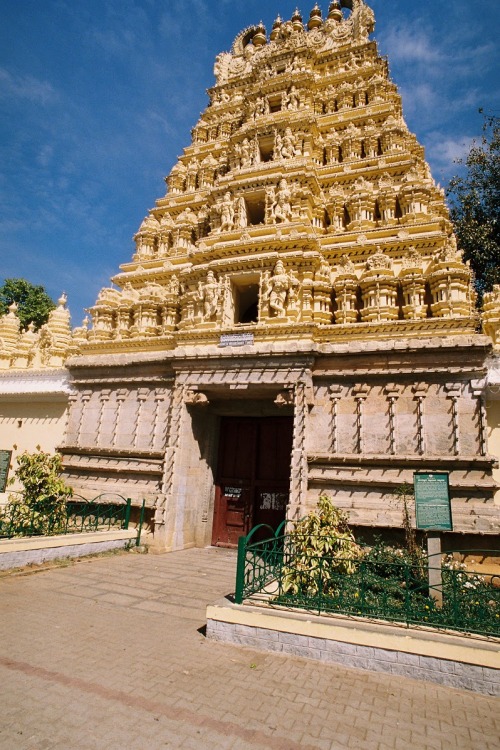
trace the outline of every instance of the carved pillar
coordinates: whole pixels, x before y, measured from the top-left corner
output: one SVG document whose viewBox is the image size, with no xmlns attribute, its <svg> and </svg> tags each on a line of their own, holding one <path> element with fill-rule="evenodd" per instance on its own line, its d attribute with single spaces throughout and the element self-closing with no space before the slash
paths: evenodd
<svg viewBox="0 0 500 750">
<path fill-rule="evenodd" d="M 111 390 L 107 389 L 102 391 L 99 395 L 100 406 L 99 410 L 97 426 L 96 433 L 96 442 L 99 446 L 100 441 L 103 419 L 104 415 L 105 405 L 109 402 Z"/>
<path fill-rule="evenodd" d="M 395 411 L 395 404 L 401 393 L 402 386 L 395 384 L 388 384 L 384 390 L 388 400 L 389 416 L 389 452 L 391 455 L 395 455 L 397 451 L 397 429 Z"/>
<path fill-rule="evenodd" d="M 451 402 L 452 433 L 452 448 L 454 455 L 459 455 L 459 428 L 458 407 L 458 403 L 461 393 L 461 384 L 457 383 L 453 383 L 445 385 L 445 389 L 447 393 L 447 397 Z"/>
<path fill-rule="evenodd" d="M 428 383 L 418 383 L 413 386 L 414 399 L 417 403 L 417 451 L 419 455 L 424 455 L 426 449 L 425 442 L 424 419 L 424 403 L 428 388 Z"/>
<path fill-rule="evenodd" d="M 149 395 L 149 388 L 139 388 L 137 395 L 137 403 L 138 403 L 135 422 L 133 436 L 133 444 L 134 448 L 137 448 L 137 444 L 139 432 L 139 427 L 142 415 L 142 411 L 144 403 L 147 399 Z"/>
<path fill-rule="evenodd" d="M 175 502 L 173 497 L 176 462 L 180 444 L 182 417 L 185 408 L 184 401 L 184 388 L 183 384 L 176 384 L 173 389 L 167 416 L 167 445 L 165 453 L 161 498 L 156 508 L 154 523 L 155 527 L 155 532 L 160 538 L 162 545 L 166 546 L 169 541 L 166 537 L 167 531 L 167 514 L 170 504 L 175 508 Z"/>
<path fill-rule="evenodd" d="M 80 443 L 81 437 L 86 406 L 90 400 L 92 395 L 92 390 L 87 390 L 82 393 L 80 401 L 82 405 L 78 424 L 77 431 L 76 442 L 78 446 Z"/>
<path fill-rule="evenodd" d="M 473 380 L 471 383 L 471 388 L 473 396 L 477 399 L 477 410 L 478 432 L 478 442 L 480 451 L 480 455 L 485 456 L 487 455 L 486 425 L 487 423 L 485 395 L 485 380 Z"/>
<path fill-rule="evenodd" d="M 330 398 L 332 402 L 331 434 L 331 453 L 339 453 L 338 426 L 338 403 L 342 396 L 343 388 L 341 384 L 334 384 L 330 386 Z"/>
<path fill-rule="evenodd" d="M 80 427 L 82 415 L 82 410 L 77 417 L 77 404 L 79 403 L 78 394 L 74 393 L 69 395 L 68 400 L 68 423 L 66 443 L 70 445 L 77 444 Z"/>
<path fill-rule="evenodd" d="M 362 455 L 364 446 L 363 441 L 364 436 L 363 433 L 363 404 L 369 394 L 370 388 L 367 384 L 361 384 L 354 387 L 352 392 L 356 401 L 356 425 L 355 448 L 355 452 Z"/>
<path fill-rule="evenodd" d="M 119 428 L 121 413 L 123 404 L 127 397 L 128 391 L 125 389 L 119 389 L 116 394 L 116 407 L 114 428 L 113 437 L 113 445 L 117 445 L 119 433 Z"/>
<path fill-rule="evenodd" d="M 307 384 L 305 379 L 297 381 L 294 391 L 294 412 L 293 441 L 291 467 L 291 479 L 289 509 L 288 518 L 297 518 L 300 514 L 300 510 L 304 502 L 307 491 L 307 477 L 308 473 L 307 462 L 305 451 L 306 429 L 308 408 L 306 394 Z"/>
<path fill-rule="evenodd" d="M 158 432 L 160 420 L 161 404 L 166 401 L 167 397 L 167 393 L 164 391 L 157 391 L 154 396 L 155 404 L 155 408 L 153 422 L 153 427 L 152 429 L 150 446 L 153 451 L 157 443 L 158 436 Z"/>
</svg>

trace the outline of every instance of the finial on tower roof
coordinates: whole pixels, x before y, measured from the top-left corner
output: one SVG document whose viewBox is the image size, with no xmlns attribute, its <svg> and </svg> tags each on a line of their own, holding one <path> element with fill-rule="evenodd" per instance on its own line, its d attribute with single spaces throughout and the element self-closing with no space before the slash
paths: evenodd
<svg viewBox="0 0 500 750">
<path fill-rule="evenodd" d="M 270 36 L 271 41 L 275 40 L 278 37 L 280 28 L 281 28 L 283 22 L 279 14 L 278 15 L 273 24 L 272 30 Z"/>
<path fill-rule="evenodd" d="M 322 14 L 317 2 L 311 11 L 310 10 L 310 15 L 308 23 L 308 29 L 311 30 L 318 27 L 322 25 Z"/>
<path fill-rule="evenodd" d="M 341 21 L 343 17 L 342 9 L 341 5 L 340 0 L 332 0 L 329 9 L 328 18 L 337 21 Z"/>
<path fill-rule="evenodd" d="M 291 20 L 292 21 L 292 25 L 294 30 L 297 31 L 303 30 L 303 21 L 302 16 L 298 8 L 296 8 Z"/>
<path fill-rule="evenodd" d="M 255 47 L 259 47 L 265 45 L 267 40 L 265 26 L 261 20 L 257 27 L 257 30 L 252 39 L 253 44 Z"/>
</svg>

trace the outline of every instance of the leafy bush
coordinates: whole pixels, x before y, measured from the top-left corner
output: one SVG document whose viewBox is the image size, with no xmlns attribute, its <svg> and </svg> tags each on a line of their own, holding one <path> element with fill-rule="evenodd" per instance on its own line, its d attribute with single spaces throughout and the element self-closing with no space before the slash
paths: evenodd
<svg viewBox="0 0 500 750">
<path fill-rule="evenodd" d="M 72 494 L 72 490 L 60 477 L 62 470 L 62 457 L 58 454 L 51 455 L 40 450 L 35 453 L 25 452 L 17 458 L 16 478 L 22 483 L 23 489 L 19 496 L 12 493 L 5 508 L 0 514 L 0 533 L 6 533 L 10 536 L 46 535 L 61 532 L 66 522 L 66 501 Z"/>
<path fill-rule="evenodd" d="M 402 548 L 387 545 L 379 539 L 370 547 L 363 547 L 357 544 L 349 528 L 346 514 L 334 506 L 328 497 L 322 496 L 316 509 L 294 525 L 292 530 L 285 538 L 283 564 L 280 581 L 280 593 L 274 602 L 316 611 L 335 612 L 379 618 L 391 621 L 409 622 L 498 635 L 500 628 L 500 589 L 494 586 L 487 576 L 469 572 L 464 565 L 449 559 L 443 562 L 442 607 L 436 600 L 429 589 L 427 556 L 413 538 Z"/>
<path fill-rule="evenodd" d="M 352 533 L 349 529 L 347 515 L 335 506 L 329 497 L 321 495 L 316 509 L 310 512 L 306 517 L 295 523 L 289 537 L 290 547 L 285 559 L 281 580 L 283 593 L 316 595 L 332 589 L 334 576 L 353 572 L 356 559 L 362 556 L 362 549 L 356 542 Z M 285 564 L 288 557 L 290 564 Z"/>
</svg>

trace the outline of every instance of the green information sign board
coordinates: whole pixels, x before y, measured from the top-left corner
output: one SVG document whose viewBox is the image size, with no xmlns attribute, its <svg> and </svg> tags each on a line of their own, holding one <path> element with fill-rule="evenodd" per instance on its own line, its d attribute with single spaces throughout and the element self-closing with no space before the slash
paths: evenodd
<svg viewBox="0 0 500 750">
<path fill-rule="evenodd" d="M 7 484 L 9 470 L 11 461 L 12 451 L 8 450 L 0 450 L 0 493 L 5 492 Z"/>
<path fill-rule="evenodd" d="M 423 530 L 446 530 L 450 531 L 453 529 L 449 491 L 449 473 L 439 473 L 414 473 L 415 502 L 416 506 L 416 527 Z"/>
</svg>

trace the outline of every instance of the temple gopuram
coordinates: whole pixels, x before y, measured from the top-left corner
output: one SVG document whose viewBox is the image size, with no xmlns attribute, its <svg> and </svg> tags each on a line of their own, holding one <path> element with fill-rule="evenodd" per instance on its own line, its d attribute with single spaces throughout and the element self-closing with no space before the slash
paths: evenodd
<svg viewBox="0 0 500 750">
<path fill-rule="evenodd" d="M 488 372 L 500 372 L 493 344 L 500 344 L 500 289 L 486 296 L 482 334 L 471 272 L 458 250 L 443 192 L 434 182 L 422 148 L 403 120 L 401 98 L 373 39 L 374 13 L 363 0 L 334 0 L 324 14 L 317 4 L 305 20 L 297 10 L 289 21 L 277 18 L 269 34 L 262 24 L 247 28 L 235 38 L 231 51 L 217 55 L 209 103 L 191 132 L 191 140 L 166 179 L 167 191 L 147 214 L 134 237 L 135 249 L 90 309 L 91 323 L 75 330 L 66 348 L 70 388 L 68 421 L 62 447 L 67 482 L 87 497 L 111 491 L 147 505 L 151 540 L 161 550 L 213 544 L 231 546 L 258 523 L 276 528 L 283 520 L 302 517 L 324 493 L 347 512 L 354 528 L 390 534 L 401 527 L 401 511 L 394 494 L 419 471 L 449 472 L 454 543 L 458 535 L 487 537 L 486 548 L 497 544 L 500 527 L 494 475 L 497 460 L 488 452 Z"/>
</svg>

